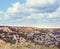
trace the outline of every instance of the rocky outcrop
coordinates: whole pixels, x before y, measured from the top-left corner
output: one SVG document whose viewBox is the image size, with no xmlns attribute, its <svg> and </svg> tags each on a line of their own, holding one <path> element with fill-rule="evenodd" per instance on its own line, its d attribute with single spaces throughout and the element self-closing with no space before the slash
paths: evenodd
<svg viewBox="0 0 60 49">
<path fill-rule="evenodd" d="M 51 33 L 38 33 L 33 35 L 33 39 L 36 42 L 40 44 L 43 44 L 49 47 L 51 47 L 51 46 L 58 46 L 60 41 L 60 36 L 58 38 L 57 37 L 55 37 L 55 35 Z M 59 38 L 59 39 L 58 38 Z M 58 40 L 57 40 L 58 39 Z"/>
<path fill-rule="evenodd" d="M 34 42 L 36 44 L 41 44 L 42 46 L 42 44 L 46 46 L 51 47 L 56 46 L 60 48 L 60 30 L 58 29 L 53 29 L 53 30 L 52 32 L 50 28 L 50 30 L 48 29 L 49 30 L 45 29 L 40 29 L 34 28 L 36 29 L 29 27 L 31 28 L 27 27 L 11 27 L 7 26 L 9 27 L 0 27 L 0 39 L 6 42 L 8 42 L 12 44 L 19 43 L 24 43 L 28 41 Z M 50 33 L 50 31 L 51 31 L 51 32 Z"/>
</svg>

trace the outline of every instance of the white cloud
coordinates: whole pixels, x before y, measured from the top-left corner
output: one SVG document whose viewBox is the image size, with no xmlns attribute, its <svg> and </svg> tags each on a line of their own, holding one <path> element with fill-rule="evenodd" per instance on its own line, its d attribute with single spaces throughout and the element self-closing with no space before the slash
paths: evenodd
<svg viewBox="0 0 60 49">
<path fill-rule="evenodd" d="M 17 16 L 18 17 L 20 17 L 20 12 L 24 13 L 23 12 L 23 8 L 25 7 L 21 6 L 23 5 L 18 2 L 14 3 L 11 7 L 7 8 L 8 9 L 4 12 L 0 12 L 1 13 L 3 14 L 0 14 L 1 15 L 5 14 L 4 15 L 3 17 L 4 19 L 5 20 L 11 19 Z"/>
<path fill-rule="evenodd" d="M 55 3 L 57 3 L 57 0 L 37 0 L 35 1 L 35 0 L 27 0 L 26 5 L 24 6 L 18 2 L 14 3 L 12 6 L 8 8 L 6 12 L 0 12 L 1 14 L 0 15 L 5 15 L 3 16 L 4 17 L 4 19 L 10 19 L 16 17 L 19 18 L 19 17 L 22 17 L 22 19 L 30 18 L 30 19 L 33 18 L 33 19 L 40 19 L 40 18 L 54 18 L 54 17 L 57 17 L 58 14 L 58 17 L 59 17 L 59 14 L 60 12 L 59 12 L 59 9 L 57 9 L 55 12 L 52 13 L 49 13 L 49 14 L 45 12 L 44 14 L 43 12 L 45 11 L 47 8 L 44 10 L 44 8 L 41 10 L 39 9 L 39 10 L 34 8 L 29 8 L 25 6 L 28 5 L 30 7 L 30 6 L 37 6 L 38 5 L 39 7 L 42 7 L 43 6 L 44 7 L 45 6 L 45 3 L 47 5 L 50 4 L 51 5 L 52 4 L 52 5 L 55 4 L 54 7 L 56 4 Z M 31 4 L 34 4 L 34 5 L 31 5 Z M 39 11 L 36 13 L 36 11 Z M 50 11 L 50 10 L 47 10 Z M 30 4 L 30 5 L 29 4 Z M 44 6 L 43 5 L 44 5 Z M 49 7 L 49 6 L 48 7 Z M 30 15 L 29 15 L 30 14 Z M 20 19 L 21 19 L 21 18 Z"/>
<path fill-rule="evenodd" d="M 55 12 L 51 13 L 49 13 L 48 18 L 60 18 L 60 6 Z"/>
<path fill-rule="evenodd" d="M 13 24 L 14 23 L 15 25 L 31 25 L 31 26 L 42 26 L 42 27 L 54 26 L 54 27 L 57 26 L 57 24 L 60 24 L 59 22 L 56 24 L 56 25 L 54 25 L 55 24 L 55 22 L 54 23 L 50 23 L 50 21 L 52 21 L 52 19 L 49 21 L 46 19 L 47 21 L 44 20 L 45 18 L 55 18 L 55 17 L 60 17 L 60 14 L 59 14 L 60 13 L 60 7 L 58 9 L 55 6 L 57 6 L 58 3 L 57 3 L 57 0 L 37 0 L 35 1 L 35 0 L 27 0 L 27 3 L 25 4 L 25 6 L 19 3 L 19 2 L 14 3 L 12 6 L 8 8 L 5 12 L 0 11 L 0 20 L 4 20 L 4 22 L 3 23 L 5 22 L 8 23 L 8 26 L 9 24 Z M 50 11 L 53 11 L 51 14 Z M 46 12 L 46 11 L 49 11 L 49 12 Z M 54 8 L 55 10 L 53 11 Z M 47 21 L 49 22 L 48 24 Z M 28 7 L 28 6 L 30 6 Z M 51 6 L 51 7 L 50 6 Z M 46 7 L 46 8 L 45 8 Z M 56 8 L 56 9 L 55 8 Z M 48 9 L 48 10 L 47 10 Z M 42 18 L 43 18 L 43 19 Z M 10 23 L 9 23 L 10 22 Z"/>
<path fill-rule="evenodd" d="M 4 11 L 0 11 L 0 14 L 4 13 L 2 12 Z"/>
<path fill-rule="evenodd" d="M 49 4 L 56 4 L 54 3 L 58 1 L 56 0 L 27 0 L 27 3 L 26 4 L 30 6 L 34 6 L 38 5 L 39 6 Z"/>
<path fill-rule="evenodd" d="M 18 2 L 15 3 L 10 7 L 7 9 L 7 13 L 12 14 L 17 13 L 21 10 L 23 9 L 21 4 Z"/>
<path fill-rule="evenodd" d="M 4 11 L 0 11 L 0 20 L 6 20 L 11 19 L 16 16 L 17 16 L 20 11 L 22 11 L 23 7 L 19 2 L 14 3 L 10 8 L 9 6 L 5 12 Z"/>
<path fill-rule="evenodd" d="M 31 16 L 27 17 L 31 19 L 35 19 L 38 20 L 36 19 L 46 18 L 48 15 L 48 13 L 32 13 Z"/>
<path fill-rule="evenodd" d="M 7 8 L 7 11 L 3 12 L 3 14 L 0 14 L 0 15 L 5 15 L 3 16 L 4 17 L 4 19 L 10 19 L 15 17 L 16 18 L 16 17 L 19 18 L 19 17 L 22 17 L 24 19 L 25 18 L 26 19 L 26 18 L 33 18 L 36 19 L 37 18 L 38 19 L 47 17 L 47 16 L 49 17 L 51 17 L 51 15 L 53 15 L 53 13 L 49 14 L 49 16 L 48 16 L 48 13 L 46 13 L 46 11 L 51 11 L 49 10 L 50 7 L 49 6 L 46 9 L 43 8 L 43 9 L 39 9 L 39 8 L 35 9 L 38 6 L 38 7 L 45 7 L 45 4 L 47 6 L 49 3 L 51 5 L 55 4 L 55 1 L 57 3 L 57 0 L 37 0 L 35 1 L 35 0 L 27 0 L 27 2 L 26 2 L 25 6 L 22 5 L 21 3 L 17 2 L 12 5 L 11 7 Z M 36 6 L 35 8 L 28 8 L 28 6 L 30 7 L 30 6 L 33 6 L 33 7 Z M 34 5 L 31 5 L 31 4 L 34 4 Z M 26 8 L 26 5 L 28 5 Z M 0 13 L 2 13 L 1 11 Z M 27 16 L 30 16 L 30 17 Z M 29 15 L 29 14 L 31 14 Z M 27 17 L 25 18 L 25 17 Z M 30 5 L 29 4 L 30 4 Z M 44 5 L 44 6 L 43 6 Z M 55 5 L 54 5 L 55 6 Z M 48 8 L 49 7 L 49 8 Z M 48 9 L 48 10 L 47 9 Z M 45 11 L 45 12 L 44 12 Z M 44 12 L 44 13 L 43 12 Z"/>
<path fill-rule="evenodd" d="M 24 5 L 28 8 L 32 8 L 30 9 L 34 11 L 33 12 L 41 12 L 39 13 L 44 12 L 53 12 L 59 7 L 58 0 L 27 0 L 26 4 Z M 34 9 L 35 9 L 36 10 L 34 10 Z"/>
<path fill-rule="evenodd" d="M 0 19 L 1 21 L 4 17 L 4 12 L 2 11 L 0 11 Z"/>
</svg>

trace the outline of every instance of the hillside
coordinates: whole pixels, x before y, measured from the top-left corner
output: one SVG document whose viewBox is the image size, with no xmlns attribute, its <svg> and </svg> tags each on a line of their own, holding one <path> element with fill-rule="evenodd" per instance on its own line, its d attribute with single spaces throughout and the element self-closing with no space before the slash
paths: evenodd
<svg viewBox="0 0 60 49">
<path fill-rule="evenodd" d="M 49 47 L 46 49 L 50 48 L 54 47 L 52 48 L 56 47 L 60 49 L 60 29 L 58 28 L 43 28 L 29 27 L 25 27 L 11 26 L 0 26 L 0 43 L 7 43 L 14 44 L 15 46 L 16 43 L 25 44 L 26 45 L 27 43 L 27 47 L 29 42 L 30 43 L 32 43 L 30 44 L 35 43 L 32 45 L 35 45 L 36 48 L 37 46 L 37 45 L 41 45 L 39 46 L 38 47 L 39 47 L 42 45 L 46 46 L 44 47 Z M 29 44 L 31 47 L 28 48 L 29 49 L 32 47 L 31 45 Z M 33 48 L 32 48 L 32 49 L 33 49 Z M 34 49 L 35 49 L 35 48 L 34 48 Z M 39 48 L 38 48 L 38 49 L 39 49 Z"/>
</svg>

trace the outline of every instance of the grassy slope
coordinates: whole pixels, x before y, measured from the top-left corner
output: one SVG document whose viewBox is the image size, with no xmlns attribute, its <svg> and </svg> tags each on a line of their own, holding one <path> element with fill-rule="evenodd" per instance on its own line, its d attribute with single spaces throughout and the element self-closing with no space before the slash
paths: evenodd
<svg viewBox="0 0 60 49">
<path fill-rule="evenodd" d="M 16 43 L 16 44 L 4 43 L 0 43 L 0 49 L 59 49 L 56 47 L 52 47 L 50 48 L 43 45 L 36 45 L 33 43 L 30 42 L 26 44 L 22 44 Z"/>
</svg>

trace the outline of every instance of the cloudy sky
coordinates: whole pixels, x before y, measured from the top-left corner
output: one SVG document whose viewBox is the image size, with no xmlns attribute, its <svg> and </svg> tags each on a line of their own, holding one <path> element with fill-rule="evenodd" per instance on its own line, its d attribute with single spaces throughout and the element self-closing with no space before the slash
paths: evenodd
<svg viewBox="0 0 60 49">
<path fill-rule="evenodd" d="M 15 26 L 13 25 L 18 26 L 30 26 L 41 27 L 45 27 L 43 28 L 47 27 L 45 28 L 51 27 L 55 28 L 53 27 L 60 28 L 60 0 L 0 0 L 0 25 L 11 25 Z"/>
</svg>

